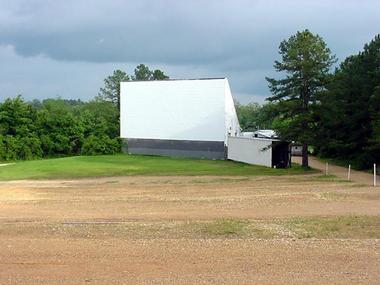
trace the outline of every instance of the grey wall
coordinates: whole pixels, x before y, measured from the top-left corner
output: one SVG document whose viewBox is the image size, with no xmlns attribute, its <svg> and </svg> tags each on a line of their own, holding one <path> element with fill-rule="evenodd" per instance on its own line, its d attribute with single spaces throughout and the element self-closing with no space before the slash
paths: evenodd
<svg viewBox="0 0 380 285">
<path fill-rule="evenodd" d="M 228 159 L 245 163 L 265 166 L 272 167 L 272 149 L 271 147 L 272 141 L 267 139 L 252 138 L 240 137 L 228 137 Z"/>
<path fill-rule="evenodd" d="M 141 139 L 131 138 L 127 140 L 127 146 L 125 145 L 122 150 L 132 154 L 157 155 L 163 156 L 182 157 L 200 158 L 213 159 L 225 159 L 225 147 L 223 141 L 203 141 L 181 140 L 172 140 L 150 139 Z"/>
</svg>

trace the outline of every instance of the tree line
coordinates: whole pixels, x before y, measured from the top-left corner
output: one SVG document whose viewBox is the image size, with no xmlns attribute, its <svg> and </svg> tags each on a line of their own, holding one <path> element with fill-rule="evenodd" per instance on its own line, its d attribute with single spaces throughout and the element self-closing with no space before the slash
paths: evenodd
<svg viewBox="0 0 380 285">
<path fill-rule="evenodd" d="M 380 35 L 376 36 L 371 42 L 365 45 L 362 51 L 355 55 L 350 56 L 332 71 L 336 59 L 321 37 L 306 30 L 300 32 L 281 42 L 279 49 L 281 60 L 275 62 L 274 67 L 282 77 L 278 78 L 267 78 L 272 96 L 266 99 L 270 102 L 263 105 L 253 103 L 246 105 L 237 104 L 238 114 L 242 129 L 248 131 L 260 128 L 273 128 L 285 140 L 294 141 L 303 145 L 303 154 L 302 165 L 308 168 L 308 155 L 307 151 L 311 145 L 315 154 L 351 164 L 355 167 L 361 169 L 370 168 L 373 163 L 380 163 Z"/>
<path fill-rule="evenodd" d="M 0 102 L 0 160 L 23 160 L 74 155 L 114 154 L 121 151 L 121 141 L 119 137 L 119 103 L 120 93 L 119 86 L 120 81 L 133 80 L 161 80 L 169 78 L 160 70 L 150 70 L 145 64 L 140 64 L 135 69 L 133 75 L 129 76 L 124 71 L 118 70 L 104 80 L 104 85 L 94 99 L 87 102 L 76 100 L 55 99 L 35 100 L 27 102 L 20 96 Z"/>
</svg>

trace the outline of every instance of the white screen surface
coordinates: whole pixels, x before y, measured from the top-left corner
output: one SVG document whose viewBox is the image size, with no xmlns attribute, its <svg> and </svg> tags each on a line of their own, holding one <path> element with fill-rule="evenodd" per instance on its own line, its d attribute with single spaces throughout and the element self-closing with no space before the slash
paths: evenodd
<svg viewBox="0 0 380 285">
<path fill-rule="evenodd" d="M 121 87 L 120 118 L 122 138 L 161 139 L 186 140 L 217 141 L 224 141 L 226 133 L 225 118 L 225 79 L 211 79 L 207 80 L 183 80 L 149 81 L 121 82 Z"/>
</svg>

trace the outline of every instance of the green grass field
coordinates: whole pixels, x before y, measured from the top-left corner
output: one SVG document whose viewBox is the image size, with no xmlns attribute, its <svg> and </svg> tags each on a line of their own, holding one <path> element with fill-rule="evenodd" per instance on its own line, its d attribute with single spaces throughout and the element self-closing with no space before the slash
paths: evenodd
<svg viewBox="0 0 380 285">
<path fill-rule="evenodd" d="M 81 156 L 18 162 L 5 166 L 0 167 L 0 180 L 39 179 L 82 178 L 89 177 L 123 176 L 134 175 L 175 175 L 179 176 L 192 175 L 230 175 L 234 176 L 273 175 L 299 174 L 306 172 L 298 165 L 288 169 L 275 169 L 259 166 L 249 165 L 231 161 L 220 161 L 193 159 L 135 155 L 119 154 L 117 155 L 87 156 Z"/>
</svg>

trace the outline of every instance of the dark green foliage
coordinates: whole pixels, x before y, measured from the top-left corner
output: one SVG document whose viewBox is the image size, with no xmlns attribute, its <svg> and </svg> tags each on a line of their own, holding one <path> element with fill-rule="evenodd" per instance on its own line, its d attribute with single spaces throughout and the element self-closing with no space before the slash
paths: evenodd
<svg viewBox="0 0 380 285">
<path fill-rule="evenodd" d="M 17 137 L 17 139 L 16 143 L 17 147 L 15 152 L 17 156 L 18 159 L 28 160 L 32 159 L 39 158 L 42 156 L 42 152 L 41 143 L 38 136 L 35 134 L 30 134 L 32 135 L 21 137 Z"/>
<path fill-rule="evenodd" d="M 236 102 L 235 106 L 239 120 L 240 126 L 243 131 L 254 131 L 260 129 L 272 129 L 273 120 L 277 114 L 276 104 L 272 103 L 268 103 L 261 105 L 257 103 L 250 103 L 246 105 L 243 105 L 238 102 Z"/>
<path fill-rule="evenodd" d="M 162 80 L 169 79 L 169 77 L 162 71 L 157 69 L 152 72 L 152 80 Z"/>
<path fill-rule="evenodd" d="M 132 76 L 131 77 L 132 80 L 144 81 L 155 80 L 162 80 L 169 79 L 169 77 L 162 71 L 158 69 L 157 69 L 153 71 L 149 69 L 149 67 L 143 64 L 139 64 L 135 69 L 134 71 L 134 75 Z"/>
<path fill-rule="evenodd" d="M 27 160 L 45 157 L 50 157 L 85 154 L 112 154 L 120 152 L 121 144 L 119 137 L 118 111 L 112 103 L 104 101 L 95 100 L 87 103 L 73 100 L 51 99 L 41 101 L 35 100 L 31 103 L 26 103 L 20 96 L 13 99 L 8 99 L 0 104 L 0 160 Z"/>
<path fill-rule="evenodd" d="M 43 107 L 38 111 L 37 125 L 39 130 L 39 134 L 43 142 L 42 147 L 45 156 L 62 155 L 74 155 L 79 153 L 84 137 L 84 133 L 83 135 L 84 128 L 80 121 L 81 120 L 74 115 L 74 109 L 69 103 L 60 99 L 52 100 L 54 99 L 43 100 Z"/>
<path fill-rule="evenodd" d="M 274 95 L 269 100 L 276 102 L 277 113 L 271 113 L 274 115 L 272 127 L 278 131 L 283 138 L 300 142 L 304 144 L 311 144 L 318 155 L 351 165 L 355 168 L 363 169 L 372 167 L 373 163 L 380 164 L 380 35 L 376 36 L 373 41 L 365 45 L 363 51 L 344 60 L 332 75 L 328 74 L 328 68 L 334 59 L 326 46 L 318 36 L 313 36 L 310 32 L 305 31 L 280 44 L 280 53 L 284 60 L 280 63 L 276 61 L 275 66 L 278 71 L 287 71 L 287 76 L 282 80 L 268 79 L 271 90 Z M 310 86 L 304 90 L 304 86 Z M 252 123 L 256 120 L 251 118 Z M 309 56 L 315 53 L 318 55 Z"/>
<path fill-rule="evenodd" d="M 273 125 L 277 132 L 285 139 L 295 140 L 303 144 L 303 149 L 307 150 L 308 144 L 312 143 L 315 132 L 315 114 L 314 110 L 317 103 L 317 94 L 325 89 L 329 79 L 329 70 L 335 60 L 326 44 L 320 36 L 312 34 L 310 31 L 306 30 L 292 36 L 287 40 L 282 41 L 279 48 L 279 52 L 281 56 L 281 61 L 276 61 L 274 65 L 277 72 L 285 72 L 285 77 L 281 79 L 267 78 L 268 83 L 273 96 L 267 99 L 270 101 L 277 102 L 281 114 L 274 123 Z M 303 151 L 302 167 L 308 167 L 308 160 L 307 151 Z"/>
<path fill-rule="evenodd" d="M 130 80 L 130 77 L 123 71 L 119 70 L 115 70 L 112 75 L 107 77 L 104 81 L 104 87 L 100 89 L 98 96 L 98 100 L 99 99 L 111 102 L 116 106 L 119 108 L 120 106 L 120 82 Z"/>
<path fill-rule="evenodd" d="M 85 104 L 81 109 L 81 113 L 84 130 L 84 133 L 86 137 L 92 134 L 96 135 L 100 135 L 105 134 L 112 138 L 119 136 L 119 111 L 115 108 L 113 104 L 109 102 L 100 100 L 94 100 Z"/>
<path fill-rule="evenodd" d="M 152 78 L 152 72 L 149 68 L 149 67 L 143 64 L 141 64 L 137 66 L 134 71 L 134 76 L 132 76 L 132 80 L 145 81 L 151 80 Z"/>
<path fill-rule="evenodd" d="M 19 136 L 25 136 L 36 131 L 36 127 L 34 123 L 37 117 L 37 112 L 31 105 L 24 102 L 20 95 L 14 99 L 6 99 L 0 106 L 0 134 L 4 135 Z"/>
<path fill-rule="evenodd" d="M 111 154 L 114 154 L 120 152 L 120 143 L 121 143 L 119 138 L 115 138 L 111 139 L 110 137 L 106 135 L 100 136 L 90 135 L 84 142 L 81 153 L 85 155 Z"/>
<path fill-rule="evenodd" d="M 358 168 L 369 168 L 375 162 L 380 162 L 380 36 L 378 36 L 369 44 L 365 45 L 364 50 L 357 55 L 351 56 L 346 59 L 335 72 L 333 81 L 329 84 L 327 92 L 320 95 L 321 105 L 319 109 L 318 137 L 315 141 L 315 148 L 320 155 L 330 157 L 349 162 Z"/>
<path fill-rule="evenodd" d="M 37 117 L 38 115 L 36 109 L 29 104 L 25 103 L 22 98 L 19 96 L 14 99 L 8 99 L 3 102 L 5 103 L 0 104 L 0 160 L 31 159 L 41 157 L 42 154 L 41 143 L 38 137 L 38 128 L 36 125 Z"/>
</svg>

